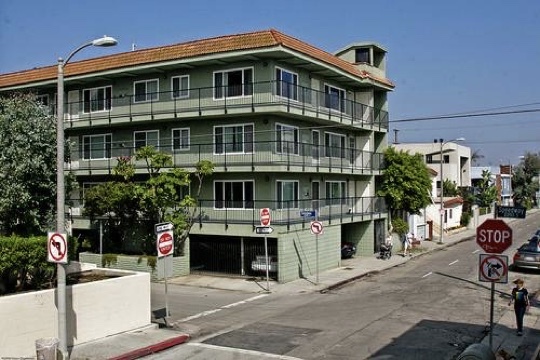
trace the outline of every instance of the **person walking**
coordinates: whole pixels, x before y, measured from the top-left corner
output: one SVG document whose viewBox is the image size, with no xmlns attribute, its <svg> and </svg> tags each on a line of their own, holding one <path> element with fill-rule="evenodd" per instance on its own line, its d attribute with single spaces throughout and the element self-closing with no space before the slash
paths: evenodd
<svg viewBox="0 0 540 360">
<path fill-rule="evenodd" d="M 409 249 L 412 245 L 413 234 L 410 232 L 403 238 L 403 255 L 404 257 L 408 255 L 410 255 Z"/>
<path fill-rule="evenodd" d="M 508 305 L 514 304 L 514 309 L 516 318 L 517 332 L 517 336 L 522 336 L 523 332 L 523 320 L 525 313 L 530 305 L 528 296 L 528 292 L 524 285 L 524 280 L 518 277 L 513 283 L 517 286 L 512 289 L 511 299 Z"/>
</svg>

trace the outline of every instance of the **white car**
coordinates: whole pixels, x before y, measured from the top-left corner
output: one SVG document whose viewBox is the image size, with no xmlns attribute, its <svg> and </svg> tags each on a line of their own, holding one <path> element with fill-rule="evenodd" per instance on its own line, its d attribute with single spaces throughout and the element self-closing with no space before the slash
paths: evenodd
<svg viewBox="0 0 540 360">
<path fill-rule="evenodd" d="M 256 259 L 252 261 L 251 265 L 251 269 L 254 271 L 259 272 L 266 272 L 267 268 L 266 258 L 263 254 L 262 256 L 256 256 Z M 271 272 L 277 272 L 278 263 L 277 262 L 277 258 L 274 256 L 270 256 L 268 257 L 269 261 L 268 271 Z"/>
</svg>

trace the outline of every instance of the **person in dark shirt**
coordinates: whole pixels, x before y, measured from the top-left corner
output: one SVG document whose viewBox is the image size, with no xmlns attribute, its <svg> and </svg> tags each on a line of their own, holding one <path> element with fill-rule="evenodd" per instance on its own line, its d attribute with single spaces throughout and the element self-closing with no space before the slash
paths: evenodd
<svg viewBox="0 0 540 360">
<path fill-rule="evenodd" d="M 529 307 L 529 303 L 528 292 L 524 285 L 524 281 L 521 279 L 516 279 L 513 283 L 517 285 L 512 290 L 511 299 L 508 305 L 514 304 L 514 309 L 516 318 L 517 330 L 517 335 L 520 336 L 523 334 L 523 320 L 525 313 Z"/>
</svg>

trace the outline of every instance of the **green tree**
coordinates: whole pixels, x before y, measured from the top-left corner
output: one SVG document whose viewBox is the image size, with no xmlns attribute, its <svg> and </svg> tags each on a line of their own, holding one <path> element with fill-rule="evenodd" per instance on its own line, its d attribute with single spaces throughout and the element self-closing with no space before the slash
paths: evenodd
<svg viewBox="0 0 540 360">
<path fill-rule="evenodd" d="M 41 234 L 54 227 L 54 212 L 56 201 L 56 130 L 54 117 L 48 115 L 47 109 L 35 100 L 35 96 L 31 94 L 18 94 L 0 99 L 0 176 L 2 180 L 0 184 L 0 223 L 5 233 L 25 236 Z"/>
<path fill-rule="evenodd" d="M 448 196 L 450 197 L 459 195 L 459 191 L 455 183 L 448 179 L 445 179 L 443 182 L 443 192 L 444 196 Z"/>
<path fill-rule="evenodd" d="M 478 193 L 476 197 L 479 207 L 489 207 L 492 203 L 496 201 L 498 196 L 497 189 L 495 185 L 491 179 L 492 175 L 489 170 L 482 170 L 482 178 L 478 184 Z"/>
<path fill-rule="evenodd" d="M 514 195 L 514 202 L 519 205 L 529 208 L 536 202 L 536 193 L 539 189 L 540 163 L 540 153 L 536 154 L 527 152 L 523 157 L 520 163 L 514 168 L 514 172 L 512 176 L 512 187 Z"/>
<path fill-rule="evenodd" d="M 391 213 L 392 219 L 397 218 L 403 218 L 406 213 L 417 214 L 431 202 L 431 197 L 432 181 L 430 177 L 428 169 L 424 162 L 421 154 L 410 155 L 408 152 L 398 151 L 392 147 L 386 149 L 384 156 L 385 164 L 383 174 L 383 180 L 380 188 L 378 192 L 378 196 L 384 196 Z"/>
<path fill-rule="evenodd" d="M 85 214 L 93 218 L 100 216 L 107 216 L 109 224 L 114 225 L 120 234 L 119 241 L 124 244 L 128 237 L 134 235 L 133 231 L 141 222 L 145 221 L 147 225 L 146 231 L 149 240 L 154 238 L 152 227 L 155 223 L 170 222 L 174 225 L 175 235 L 175 255 L 183 254 L 184 244 L 197 217 L 197 204 L 196 200 L 200 195 L 203 181 L 205 177 L 212 174 L 214 166 L 210 161 L 203 160 L 196 164 L 194 172 L 172 167 L 172 156 L 158 151 L 151 147 L 144 147 L 138 150 L 134 158 L 125 157 L 118 159 L 118 163 L 114 170 L 115 177 L 113 181 L 97 185 L 89 190 L 85 196 Z M 133 161 L 143 161 L 146 165 L 148 177 L 144 182 L 135 182 L 135 165 Z M 190 187 L 193 195 L 187 194 Z"/>
</svg>

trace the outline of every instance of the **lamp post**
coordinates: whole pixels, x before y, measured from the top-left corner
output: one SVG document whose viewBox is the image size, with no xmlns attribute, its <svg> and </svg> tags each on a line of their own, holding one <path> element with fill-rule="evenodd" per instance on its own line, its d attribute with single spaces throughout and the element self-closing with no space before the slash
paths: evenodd
<svg viewBox="0 0 540 360">
<path fill-rule="evenodd" d="M 440 204 L 440 210 L 439 208 L 440 216 L 440 232 L 439 243 L 442 244 L 444 240 L 444 193 L 443 189 L 444 187 L 443 165 L 444 161 L 443 156 L 443 149 L 446 144 L 450 142 L 459 141 L 464 141 L 466 138 L 460 137 L 455 139 L 446 141 L 442 138 L 438 139 L 434 139 L 434 143 L 439 143 L 440 145 Z"/>
<path fill-rule="evenodd" d="M 63 58 L 58 58 L 57 86 L 57 165 L 56 169 L 57 173 L 57 217 L 56 232 L 60 234 L 65 234 L 65 195 L 64 172 L 64 92 L 64 67 L 75 54 L 86 47 L 95 46 L 105 47 L 117 45 L 117 40 L 108 36 L 103 37 L 90 41 L 80 46 L 70 53 L 64 62 Z M 66 270 L 63 264 L 57 263 L 57 289 L 58 323 L 59 349 L 62 354 L 62 359 L 68 359 L 69 355 L 67 351 L 67 335 L 66 312 Z"/>
</svg>

